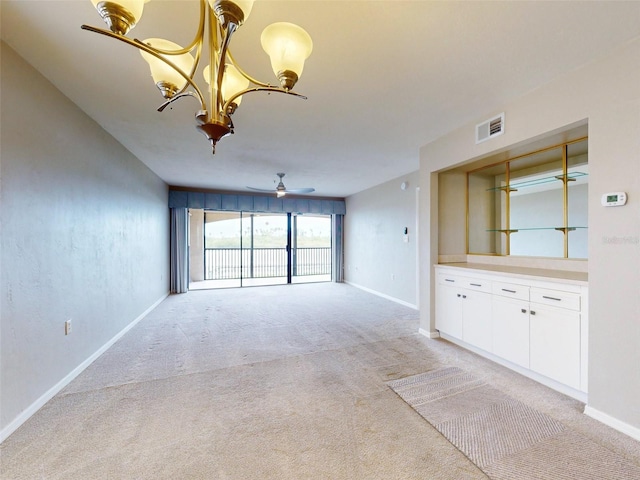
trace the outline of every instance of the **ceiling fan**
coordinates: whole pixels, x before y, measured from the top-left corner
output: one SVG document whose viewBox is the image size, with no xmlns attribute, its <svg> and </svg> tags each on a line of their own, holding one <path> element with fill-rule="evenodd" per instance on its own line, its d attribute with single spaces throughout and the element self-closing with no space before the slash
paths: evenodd
<svg viewBox="0 0 640 480">
<path fill-rule="evenodd" d="M 301 194 L 314 192 L 316 190 L 313 188 L 303 188 L 287 189 L 283 183 L 283 178 L 285 175 L 285 173 L 277 173 L 276 175 L 280 178 L 279 182 L 275 190 L 277 197 L 281 197 L 287 194 Z M 274 189 L 262 189 L 248 186 L 247 188 L 255 191 L 272 193 Z"/>
</svg>

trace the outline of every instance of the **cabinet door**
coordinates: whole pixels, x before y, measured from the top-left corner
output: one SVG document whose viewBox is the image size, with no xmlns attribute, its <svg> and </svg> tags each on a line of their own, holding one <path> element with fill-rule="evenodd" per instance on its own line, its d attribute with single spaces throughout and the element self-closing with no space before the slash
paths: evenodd
<svg viewBox="0 0 640 480">
<path fill-rule="evenodd" d="M 455 338 L 462 339 L 462 300 L 459 289 L 442 285 L 438 285 L 437 289 L 436 308 L 436 327 L 439 331 L 450 335 Z"/>
<path fill-rule="evenodd" d="M 492 304 L 492 319 L 493 353 L 498 356 L 523 367 L 529 368 L 529 337 L 530 333 L 529 322 L 529 303 L 511 299 L 494 296 Z"/>
<path fill-rule="evenodd" d="M 532 303 L 531 308 L 530 333 L 530 368 L 534 371 L 559 382 L 577 389 L 580 389 L 580 312 L 546 307 Z"/>
<path fill-rule="evenodd" d="M 462 314 L 463 324 L 462 328 L 463 340 L 468 343 L 489 352 L 492 352 L 492 307 L 491 294 L 487 293 L 467 290 L 462 290 Z"/>
</svg>

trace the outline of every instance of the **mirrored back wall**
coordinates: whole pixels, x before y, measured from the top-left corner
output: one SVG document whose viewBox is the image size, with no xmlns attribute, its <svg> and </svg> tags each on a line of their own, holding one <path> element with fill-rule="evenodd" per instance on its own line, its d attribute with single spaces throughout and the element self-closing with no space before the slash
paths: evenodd
<svg viewBox="0 0 640 480">
<path fill-rule="evenodd" d="M 466 241 L 468 254 L 493 255 L 507 256 L 511 255 L 557 258 L 587 259 L 588 201 L 588 141 L 586 136 L 578 139 L 547 147 L 466 172 Z"/>
</svg>

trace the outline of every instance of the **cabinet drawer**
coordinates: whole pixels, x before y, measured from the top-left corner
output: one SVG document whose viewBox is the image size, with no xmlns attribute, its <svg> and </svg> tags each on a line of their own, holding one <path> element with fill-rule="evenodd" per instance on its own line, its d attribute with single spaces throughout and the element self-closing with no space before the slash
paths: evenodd
<svg viewBox="0 0 640 480">
<path fill-rule="evenodd" d="M 492 282 L 475 278 L 470 278 L 462 278 L 459 286 L 471 290 L 475 290 L 490 293 L 492 292 Z"/>
<path fill-rule="evenodd" d="M 440 273 L 438 276 L 438 284 L 442 285 L 453 286 L 459 288 L 465 288 L 465 289 L 481 291 L 491 293 L 491 282 L 487 280 L 481 280 L 474 278 L 451 274 Z"/>
<path fill-rule="evenodd" d="M 455 274 L 439 273 L 438 276 L 438 283 L 441 285 L 446 285 L 458 287 L 463 286 L 463 277 Z"/>
<path fill-rule="evenodd" d="M 530 302 L 535 303 L 578 311 L 581 309 L 581 299 L 580 294 L 576 293 L 566 292 L 561 291 L 536 288 L 531 288 L 530 295 Z"/>
<path fill-rule="evenodd" d="M 530 287 L 521 285 L 505 283 L 497 282 L 493 282 L 492 291 L 493 295 L 499 295 L 505 297 L 528 301 L 529 299 L 529 293 Z"/>
</svg>

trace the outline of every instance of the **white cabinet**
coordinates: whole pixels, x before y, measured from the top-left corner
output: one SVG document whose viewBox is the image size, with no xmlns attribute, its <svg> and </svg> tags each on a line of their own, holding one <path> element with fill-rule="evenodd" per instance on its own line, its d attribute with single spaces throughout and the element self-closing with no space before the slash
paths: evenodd
<svg viewBox="0 0 640 480">
<path fill-rule="evenodd" d="M 444 274 L 439 277 L 437 289 L 436 312 L 436 328 L 440 331 L 479 348 L 490 350 L 492 341 L 491 328 L 491 296 L 489 283 L 472 278 L 463 277 L 456 275 Z"/>
<path fill-rule="evenodd" d="M 493 319 L 493 353 L 498 356 L 525 368 L 529 368 L 530 334 L 529 301 L 516 300 L 495 296 L 492 303 Z"/>
<path fill-rule="evenodd" d="M 532 299 L 530 315 L 530 367 L 533 371 L 576 389 L 581 389 L 581 329 L 580 296 L 569 292 L 541 290 L 536 292 L 532 291 Z M 533 303 L 534 299 L 545 303 Z"/>
<path fill-rule="evenodd" d="M 506 274 L 481 270 L 437 266 L 436 271 L 436 327 L 443 337 L 512 368 L 541 382 L 570 394 L 587 391 L 587 318 L 586 305 L 587 287 L 576 283 L 564 283 L 559 280 L 552 281 L 536 278 L 528 279 L 522 275 L 510 276 Z M 557 387 L 569 386 L 569 392 Z"/>
<path fill-rule="evenodd" d="M 491 351 L 492 341 L 492 330 L 491 321 L 492 317 L 491 308 L 491 294 L 479 291 L 467 290 L 462 293 L 463 314 L 462 317 L 463 323 L 462 338 L 465 342 L 487 351 Z"/>
<path fill-rule="evenodd" d="M 509 283 L 497 280 L 492 282 L 492 288 L 493 298 L 492 302 L 493 322 L 492 328 L 493 336 L 493 353 L 498 356 L 525 368 L 529 368 L 530 326 L 529 314 L 530 310 L 529 303 L 530 287 L 525 285 Z"/>
<path fill-rule="evenodd" d="M 440 331 L 445 332 L 454 337 L 462 339 L 462 306 L 460 290 L 452 286 L 450 286 L 446 285 L 438 285 L 438 289 L 436 305 L 436 328 Z"/>
</svg>

